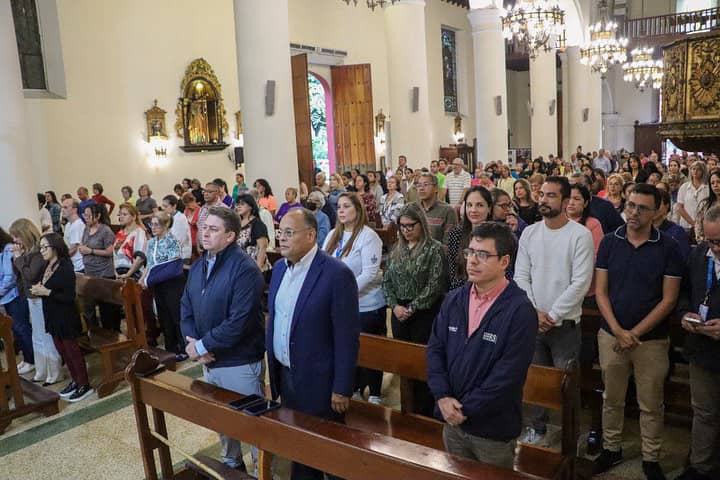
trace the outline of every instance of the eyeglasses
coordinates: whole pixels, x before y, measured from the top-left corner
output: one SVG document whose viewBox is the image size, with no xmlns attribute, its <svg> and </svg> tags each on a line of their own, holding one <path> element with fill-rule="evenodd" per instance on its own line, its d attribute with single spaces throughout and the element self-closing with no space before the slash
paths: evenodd
<svg viewBox="0 0 720 480">
<path fill-rule="evenodd" d="M 48 246 L 50 245 L 45 245 L 41 244 L 40 246 L 39 244 L 39 250 L 42 251 L 46 250 L 52 247 Z"/>
<path fill-rule="evenodd" d="M 463 255 L 466 260 L 470 259 L 470 257 L 474 257 L 477 260 L 481 262 L 486 263 L 490 257 L 497 257 L 499 258 L 503 256 L 498 254 L 490 254 L 489 252 L 482 250 L 476 250 L 469 248 L 467 248 L 462 251 Z"/>
<path fill-rule="evenodd" d="M 150 226 L 154 228 L 154 227 L 158 227 L 158 229 L 161 225 L 159 223 L 155 222 L 151 222 L 150 225 Z"/>
<path fill-rule="evenodd" d="M 414 229 L 414 227 L 420 222 L 413 222 L 411 223 L 400 223 L 398 224 L 400 229 L 403 231 L 410 231 Z"/>
<path fill-rule="evenodd" d="M 498 207 L 505 210 L 508 210 L 512 208 L 512 203 L 496 203 L 498 204 L 494 204 Z"/>
<path fill-rule="evenodd" d="M 705 239 L 708 244 L 714 246 L 720 246 L 720 239 L 709 239 L 707 238 Z"/>
<path fill-rule="evenodd" d="M 643 215 L 654 211 L 657 209 L 642 205 L 638 205 L 633 202 L 629 201 L 625 205 L 625 209 L 629 212 L 636 211 Z"/>
<path fill-rule="evenodd" d="M 433 183 L 429 182 L 424 182 L 422 183 L 417 183 L 417 187 L 420 188 L 426 188 L 433 187 L 434 185 Z"/>
<path fill-rule="evenodd" d="M 305 229 L 293 230 L 288 229 L 284 230 L 279 230 L 278 229 L 277 234 L 279 238 L 283 238 L 292 239 L 295 234 L 303 231 L 310 230 L 310 228 L 303 228 Z"/>
</svg>

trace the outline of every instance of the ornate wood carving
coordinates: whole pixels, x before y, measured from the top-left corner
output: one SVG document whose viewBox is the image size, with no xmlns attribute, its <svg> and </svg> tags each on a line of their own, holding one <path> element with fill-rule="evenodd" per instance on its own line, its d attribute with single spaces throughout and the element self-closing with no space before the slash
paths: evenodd
<svg viewBox="0 0 720 480">
<path fill-rule="evenodd" d="M 687 119 L 712 119 L 720 116 L 720 38 L 708 38 L 688 43 L 688 58 Z"/>
<path fill-rule="evenodd" d="M 681 121 L 684 120 L 685 73 L 686 61 L 687 45 L 683 43 L 664 50 L 664 62 L 665 70 L 663 80 L 663 119 L 667 122 Z"/>
</svg>

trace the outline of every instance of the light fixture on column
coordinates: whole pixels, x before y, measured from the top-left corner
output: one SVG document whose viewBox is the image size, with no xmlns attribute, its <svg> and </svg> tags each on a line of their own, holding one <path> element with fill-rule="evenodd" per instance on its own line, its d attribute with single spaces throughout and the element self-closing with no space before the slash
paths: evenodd
<svg viewBox="0 0 720 480">
<path fill-rule="evenodd" d="M 628 39 L 623 37 L 617 38 L 617 32 L 618 24 L 610 19 L 608 12 L 608 7 L 607 0 L 600 0 L 598 4 L 598 12 L 600 20 L 589 27 L 591 42 L 580 50 L 580 60 L 582 64 L 591 66 L 592 70 L 597 72 L 606 73 L 610 66 L 614 64 L 621 64 L 627 60 L 627 48 Z"/>
<path fill-rule="evenodd" d="M 632 60 L 622 65 L 624 73 L 624 81 L 634 83 L 636 87 L 642 92 L 649 86 L 655 89 L 661 89 L 663 74 L 663 60 L 653 60 L 653 48 L 649 47 L 635 48 L 631 53 Z"/>
<path fill-rule="evenodd" d="M 560 7 L 558 1 L 540 0 L 529 1 L 522 0 L 515 3 L 513 7 L 508 6 L 502 15 L 503 35 L 508 40 L 515 39 L 527 46 L 530 58 L 534 59 L 537 55 L 538 49 L 543 48 L 546 52 L 556 49 L 564 49 L 566 40 L 564 19 L 565 13 Z"/>
<path fill-rule="evenodd" d="M 385 154 L 386 145 L 385 122 L 387 117 L 383 113 L 381 108 L 379 112 L 375 117 L 375 128 L 376 132 L 375 139 L 376 150 L 381 157 Z"/>
<path fill-rule="evenodd" d="M 388 5 L 392 5 L 400 1 L 398 0 L 366 0 L 367 5 L 373 12 L 376 7 L 383 8 Z M 359 0 L 343 0 L 348 6 L 352 2 L 356 7 Z"/>
</svg>

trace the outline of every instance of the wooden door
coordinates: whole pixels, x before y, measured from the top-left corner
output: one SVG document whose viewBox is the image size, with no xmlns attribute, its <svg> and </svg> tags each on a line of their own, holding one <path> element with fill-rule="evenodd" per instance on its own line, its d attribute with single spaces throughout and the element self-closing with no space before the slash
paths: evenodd
<svg viewBox="0 0 720 480">
<path fill-rule="evenodd" d="M 298 171 L 299 178 L 310 190 L 314 184 L 314 164 L 312 144 L 308 79 L 307 54 L 300 54 L 291 57 L 292 85 L 296 140 Z"/>
<path fill-rule="evenodd" d="M 374 143 L 374 123 L 372 97 L 371 68 L 370 64 L 361 64 L 357 65 L 337 66 L 331 67 L 332 84 L 336 164 L 338 172 L 348 171 L 353 168 L 357 168 L 364 172 L 369 169 L 376 170 L 376 165 Z"/>
</svg>

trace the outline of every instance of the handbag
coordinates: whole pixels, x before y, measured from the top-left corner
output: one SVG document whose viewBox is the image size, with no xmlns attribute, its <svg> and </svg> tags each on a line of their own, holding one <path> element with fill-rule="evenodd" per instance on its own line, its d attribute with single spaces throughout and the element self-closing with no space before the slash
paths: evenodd
<svg viewBox="0 0 720 480">
<path fill-rule="evenodd" d="M 147 271 L 145 278 L 145 282 L 147 286 L 152 286 L 183 275 L 183 263 L 182 258 L 178 257 L 167 261 L 153 264 Z M 155 247 L 153 253 L 153 258 L 156 259 L 157 243 L 159 242 L 155 242 Z"/>
</svg>

